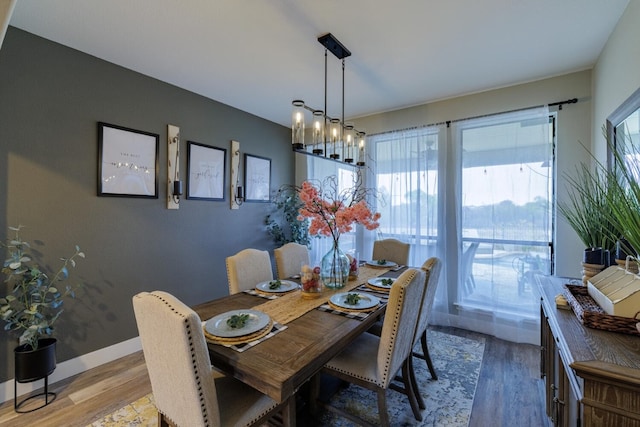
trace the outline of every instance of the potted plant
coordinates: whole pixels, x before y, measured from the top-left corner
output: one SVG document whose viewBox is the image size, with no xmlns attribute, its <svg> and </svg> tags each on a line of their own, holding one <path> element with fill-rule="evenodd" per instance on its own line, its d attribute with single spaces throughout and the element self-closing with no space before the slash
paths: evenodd
<svg viewBox="0 0 640 427">
<path fill-rule="evenodd" d="M 566 176 L 568 187 L 568 194 L 567 201 L 558 201 L 558 209 L 560 213 L 569 223 L 586 247 L 583 258 L 585 276 L 591 277 L 611 262 L 610 253 L 613 253 L 617 241 L 622 234 L 623 229 L 611 209 L 611 204 L 619 203 L 621 196 L 618 186 L 607 171 L 597 166 L 595 170 L 591 170 L 587 165 L 582 164 L 577 168 L 575 176 Z"/>
<path fill-rule="evenodd" d="M 14 349 L 16 382 L 27 382 L 46 377 L 55 369 L 55 350 L 56 338 L 51 338 L 55 323 L 63 311 L 63 302 L 66 297 L 75 297 L 76 286 L 66 285 L 61 289 L 62 284 L 69 276 L 69 267 L 75 267 L 77 257 L 84 258 L 84 254 L 77 245 L 74 254 L 68 258 L 61 258 L 62 265 L 53 275 L 49 275 L 35 262 L 30 254 L 30 244 L 19 236 L 23 226 L 9 228 L 14 234 L 4 245 L 7 249 L 7 255 L 1 272 L 7 277 L 4 282 L 8 284 L 7 295 L 0 298 L 0 317 L 5 323 L 4 329 L 19 334 L 19 345 Z"/>
<path fill-rule="evenodd" d="M 269 233 L 278 247 L 290 242 L 297 243 L 309 247 L 310 243 L 310 238 L 308 232 L 308 221 L 303 218 L 299 218 L 299 210 L 303 205 L 294 186 L 288 185 L 283 185 L 277 192 L 273 198 L 274 212 L 266 216 L 265 221 L 268 233 Z"/>
</svg>

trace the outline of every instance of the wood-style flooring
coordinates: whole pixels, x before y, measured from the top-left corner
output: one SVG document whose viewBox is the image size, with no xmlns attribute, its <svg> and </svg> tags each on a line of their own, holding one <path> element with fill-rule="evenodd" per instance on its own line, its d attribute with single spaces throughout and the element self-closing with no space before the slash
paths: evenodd
<svg viewBox="0 0 640 427">
<path fill-rule="evenodd" d="M 0 406 L 0 426 L 20 427 L 25 426 L 85 426 L 145 395 L 151 391 L 142 353 L 138 352 L 49 386 L 50 390 L 57 393 L 57 398 L 49 406 L 27 414 L 14 413 L 13 401 L 9 401 Z M 484 357 L 474 401 L 469 427 L 506 426 L 539 427 L 548 425 L 544 412 L 542 384 L 539 365 L 540 351 L 537 346 L 513 343 L 487 336 Z M 467 337 L 479 336 L 478 334 L 454 328 L 434 327 L 434 329 Z M 308 419 L 303 407 L 298 425 L 303 426 Z"/>
</svg>

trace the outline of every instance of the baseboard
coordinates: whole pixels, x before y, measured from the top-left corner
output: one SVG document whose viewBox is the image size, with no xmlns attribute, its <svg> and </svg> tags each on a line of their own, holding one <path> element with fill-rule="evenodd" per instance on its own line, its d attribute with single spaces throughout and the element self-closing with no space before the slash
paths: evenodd
<svg viewBox="0 0 640 427">
<path fill-rule="evenodd" d="M 89 353 L 74 358 L 57 364 L 55 371 L 49 378 L 50 385 L 56 382 L 78 374 L 93 368 L 141 350 L 141 344 L 139 336 L 129 340 Z M 14 398 L 14 380 L 10 380 L 0 384 L 0 404 Z M 17 389 L 18 396 L 33 392 L 43 386 L 43 380 L 27 383 L 19 383 Z"/>
</svg>

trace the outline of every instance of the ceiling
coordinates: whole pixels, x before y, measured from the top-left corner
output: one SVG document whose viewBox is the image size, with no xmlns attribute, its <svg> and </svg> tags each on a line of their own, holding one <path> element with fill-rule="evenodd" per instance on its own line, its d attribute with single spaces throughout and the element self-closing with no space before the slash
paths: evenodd
<svg viewBox="0 0 640 427">
<path fill-rule="evenodd" d="M 324 109 L 324 47 L 317 42 L 318 36 L 331 32 L 352 52 L 346 60 L 345 81 L 345 115 L 348 119 L 517 84 L 591 68 L 630 0 L 619 0 L 305 0 L 18 0 L 10 21 L 10 25 L 286 126 L 290 125 L 292 99 L 302 99 L 313 108 Z M 328 53 L 328 115 L 341 117 L 342 79 L 341 61 Z"/>
</svg>

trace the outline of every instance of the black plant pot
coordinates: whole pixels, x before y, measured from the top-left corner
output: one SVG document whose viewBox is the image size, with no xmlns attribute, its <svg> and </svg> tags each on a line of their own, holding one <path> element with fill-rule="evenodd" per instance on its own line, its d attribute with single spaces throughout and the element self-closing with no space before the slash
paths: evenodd
<svg viewBox="0 0 640 427">
<path fill-rule="evenodd" d="M 595 248 L 586 248 L 584 252 L 583 262 L 587 264 L 598 265 L 603 265 L 603 249 L 599 247 Z"/>
<path fill-rule="evenodd" d="M 15 357 L 15 379 L 19 382 L 29 382 L 44 378 L 52 373 L 56 367 L 56 338 L 44 338 L 39 340 L 37 349 L 33 351 L 30 345 L 26 344 L 18 346 L 14 349 Z"/>
<path fill-rule="evenodd" d="M 626 239 L 621 238 L 617 241 L 616 246 L 616 260 L 626 260 L 627 256 L 630 255 L 635 256 L 634 249 Z"/>
<path fill-rule="evenodd" d="M 57 340 L 54 338 L 43 338 L 38 341 L 38 348 L 34 351 L 29 344 L 20 345 L 14 349 L 15 369 L 14 391 L 15 393 L 14 408 L 17 412 L 30 412 L 45 406 L 52 402 L 55 398 L 56 394 L 48 391 L 48 376 L 56 369 L 56 344 Z M 30 396 L 18 404 L 17 397 L 17 383 L 25 383 L 35 381 L 44 378 L 44 392 Z M 25 403 L 30 400 L 44 395 L 44 404 L 27 411 L 19 411 L 18 409 Z"/>
</svg>

